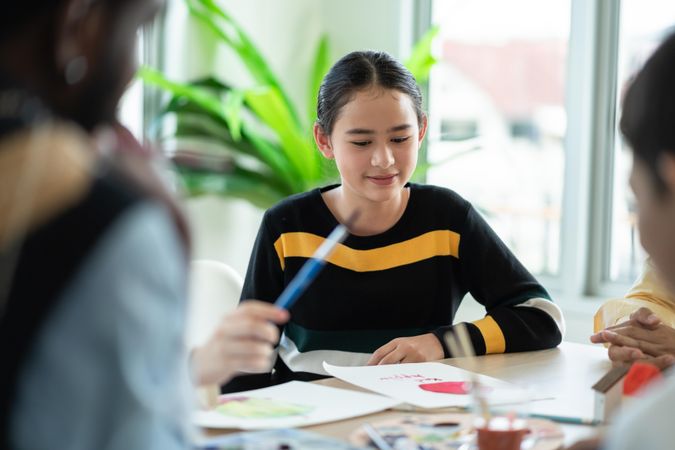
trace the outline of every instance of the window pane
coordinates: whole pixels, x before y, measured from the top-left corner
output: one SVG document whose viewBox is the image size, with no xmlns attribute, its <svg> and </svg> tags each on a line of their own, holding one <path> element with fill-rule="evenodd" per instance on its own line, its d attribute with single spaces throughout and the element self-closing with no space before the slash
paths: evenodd
<svg viewBox="0 0 675 450">
<path fill-rule="evenodd" d="M 136 77 L 127 89 L 120 101 L 118 117 L 121 123 L 130 130 L 135 137 L 139 140 L 143 138 L 143 89 L 142 82 Z M 139 65 L 143 63 L 143 44 L 142 31 L 139 31 L 137 38 L 137 50 L 136 48 L 137 60 Z"/>
<path fill-rule="evenodd" d="M 675 3 L 670 0 L 622 0 L 617 75 L 618 97 L 625 89 L 628 81 L 639 69 L 655 48 L 669 31 L 675 31 Z M 639 273 L 645 254 L 639 242 L 639 235 L 637 230 L 634 198 L 628 184 L 628 178 L 632 161 L 631 152 L 619 135 L 616 137 L 613 184 L 611 252 L 608 277 L 610 281 L 619 281 L 632 282 Z M 620 115 L 620 97 L 617 102 Z"/>
<path fill-rule="evenodd" d="M 558 273 L 560 225 L 564 163 L 563 144 L 566 126 L 564 99 L 565 78 L 571 7 L 570 0 L 509 0 L 438 0 L 433 3 L 433 21 L 441 27 L 441 61 L 431 70 L 429 99 L 430 127 L 428 137 L 429 160 L 437 164 L 429 171 L 427 182 L 452 188 L 473 203 L 505 242 L 532 272 L 542 274 Z"/>
</svg>

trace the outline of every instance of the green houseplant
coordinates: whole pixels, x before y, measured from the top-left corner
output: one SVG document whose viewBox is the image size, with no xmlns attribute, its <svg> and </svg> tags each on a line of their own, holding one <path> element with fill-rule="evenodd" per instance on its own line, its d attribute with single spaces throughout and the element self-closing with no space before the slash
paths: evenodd
<svg viewBox="0 0 675 450">
<path fill-rule="evenodd" d="M 315 150 L 312 134 L 312 125 L 316 117 L 315 101 L 321 81 L 331 64 L 329 44 L 325 36 L 320 39 L 315 51 L 307 84 L 310 90 L 305 111 L 301 112 L 297 109 L 260 52 L 244 30 L 213 0 L 186 0 L 190 13 L 217 38 L 217 43 L 231 48 L 240 59 L 255 82 L 255 87 L 238 88 L 214 77 L 209 77 L 184 83 L 172 81 L 158 71 L 145 67 L 139 73 L 145 83 L 159 88 L 170 94 L 170 99 L 162 108 L 158 118 L 160 122 L 169 116 L 176 117 L 176 127 L 171 139 L 215 144 L 220 150 L 220 155 L 202 153 L 198 144 L 193 150 L 180 150 L 174 160 L 176 170 L 188 196 L 210 193 L 227 197 L 244 198 L 260 208 L 267 208 L 285 197 L 337 179 L 335 167 Z M 435 60 L 431 54 L 431 43 L 438 30 L 432 27 L 417 43 L 406 65 L 420 82 L 425 80 Z M 207 164 L 215 158 L 221 162 L 225 160 L 227 164 Z"/>
</svg>

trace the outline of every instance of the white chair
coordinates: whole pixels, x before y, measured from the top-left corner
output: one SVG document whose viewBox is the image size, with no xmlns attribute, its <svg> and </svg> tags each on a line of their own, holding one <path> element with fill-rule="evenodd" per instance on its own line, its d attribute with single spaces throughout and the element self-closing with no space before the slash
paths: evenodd
<svg viewBox="0 0 675 450">
<path fill-rule="evenodd" d="M 186 343 L 189 350 L 206 343 L 215 330 L 223 316 L 237 307 L 243 284 L 243 279 L 236 271 L 223 262 L 212 260 L 193 260 L 190 266 L 189 291 L 189 298 L 186 333 Z M 201 405 L 214 406 L 219 392 L 219 386 L 215 385 L 197 388 L 197 395 Z"/>
<path fill-rule="evenodd" d="M 212 260 L 193 260 L 190 269 L 189 301 L 186 337 L 188 348 L 192 348 L 204 344 L 212 334 L 223 315 L 233 310 L 237 307 L 243 284 L 243 279 L 235 270 L 223 262 Z"/>
</svg>

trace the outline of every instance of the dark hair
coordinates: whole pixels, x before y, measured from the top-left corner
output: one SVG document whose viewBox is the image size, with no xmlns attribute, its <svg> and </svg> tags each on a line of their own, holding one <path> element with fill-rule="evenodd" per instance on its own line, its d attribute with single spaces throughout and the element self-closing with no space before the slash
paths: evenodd
<svg viewBox="0 0 675 450">
<path fill-rule="evenodd" d="M 36 22 L 48 15 L 52 15 L 61 8 L 63 8 L 64 0 L 2 0 L 6 3 L 2 5 L 2 14 L 0 14 L 0 42 L 15 37 L 15 33 L 19 32 L 25 27 L 34 22 Z M 106 6 L 112 7 L 124 3 L 120 0 L 95 0 L 100 3 L 106 3 Z"/>
<path fill-rule="evenodd" d="M 335 63 L 324 78 L 319 90 L 317 106 L 317 123 L 328 136 L 332 133 L 333 127 L 341 108 L 350 101 L 357 91 L 373 86 L 396 90 L 410 96 L 416 111 L 418 123 L 422 122 L 424 115 L 422 108 L 422 95 L 414 77 L 408 69 L 386 52 L 364 51 L 357 51 L 348 54 Z"/>
<path fill-rule="evenodd" d="M 31 21 L 44 14 L 50 12 L 60 5 L 60 1 L 56 0 L 8 0 L 2 7 L 2 13 L 0 16 L 0 41 L 13 36 L 14 32 L 20 29 Z"/>
<path fill-rule="evenodd" d="M 675 33 L 669 35 L 648 60 L 629 86 L 624 98 L 623 109 L 620 125 L 621 131 L 632 148 L 634 156 L 646 164 L 653 177 L 656 189 L 660 193 L 666 193 L 666 185 L 659 173 L 659 158 L 663 152 L 669 152 L 675 154 Z"/>
</svg>

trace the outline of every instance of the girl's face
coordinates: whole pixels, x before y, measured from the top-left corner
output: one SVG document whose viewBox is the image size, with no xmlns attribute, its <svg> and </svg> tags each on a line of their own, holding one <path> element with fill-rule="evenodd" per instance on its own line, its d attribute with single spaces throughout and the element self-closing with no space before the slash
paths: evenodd
<svg viewBox="0 0 675 450">
<path fill-rule="evenodd" d="M 652 177 L 646 165 L 638 159 L 634 158 L 630 181 L 636 199 L 641 242 L 644 248 L 654 261 L 655 265 L 664 276 L 664 280 L 670 287 L 675 289 L 675 236 L 673 232 L 673 225 L 675 221 L 675 157 L 664 151 L 660 166 L 660 173 L 665 182 L 669 192 L 659 195 L 654 187 Z"/>
<path fill-rule="evenodd" d="M 341 178 L 344 195 L 357 201 L 383 202 L 396 199 L 401 195 L 403 186 L 408 182 L 416 166 L 418 151 L 426 130 L 426 117 L 420 128 L 412 100 L 409 96 L 396 90 L 375 87 L 356 92 L 355 96 L 340 111 L 330 136 L 325 135 L 319 126 L 315 126 L 315 136 L 318 147 L 326 158 L 335 159 Z"/>
</svg>

